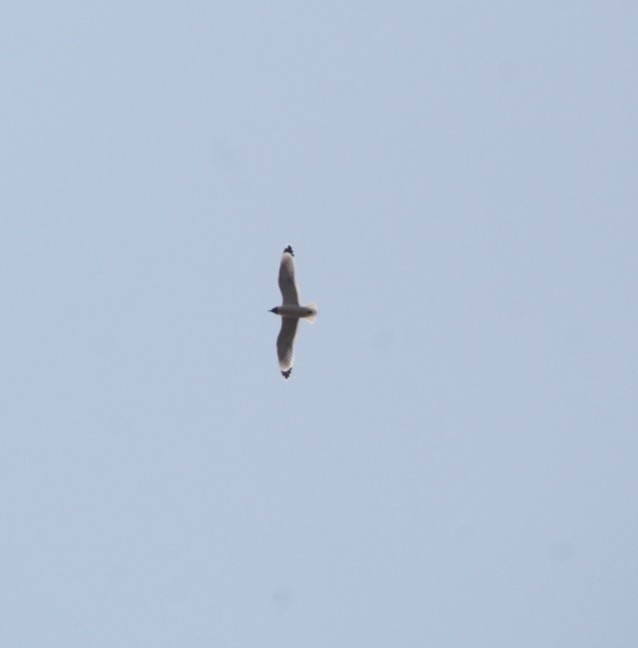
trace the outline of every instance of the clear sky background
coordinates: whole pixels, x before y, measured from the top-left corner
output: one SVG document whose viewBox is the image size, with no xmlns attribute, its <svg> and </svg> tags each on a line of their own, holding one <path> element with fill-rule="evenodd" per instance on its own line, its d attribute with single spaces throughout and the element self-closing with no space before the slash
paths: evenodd
<svg viewBox="0 0 638 648">
<path fill-rule="evenodd" d="M 10 647 L 542 647 L 636 646 L 638 642 L 638 262 L 638 5 L 634 2 L 29 2 L 4 3 L 0 11 L 0 377 L 0 645 Z M 295 249 L 302 296 L 320 304 L 316 325 L 301 324 L 292 380 L 281 380 L 275 354 L 278 262 L 287 243 Z"/>
</svg>

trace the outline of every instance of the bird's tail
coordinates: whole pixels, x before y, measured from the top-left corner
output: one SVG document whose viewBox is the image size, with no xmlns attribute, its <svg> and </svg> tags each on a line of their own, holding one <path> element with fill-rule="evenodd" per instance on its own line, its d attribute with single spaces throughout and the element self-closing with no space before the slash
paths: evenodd
<svg viewBox="0 0 638 648">
<path fill-rule="evenodd" d="M 310 323 L 314 323 L 316 319 L 318 312 L 317 304 L 313 302 L 307 304 L 306 308 L 312 309 L 312 314 L 305 317 L 304 319 Z"/>
</svg>

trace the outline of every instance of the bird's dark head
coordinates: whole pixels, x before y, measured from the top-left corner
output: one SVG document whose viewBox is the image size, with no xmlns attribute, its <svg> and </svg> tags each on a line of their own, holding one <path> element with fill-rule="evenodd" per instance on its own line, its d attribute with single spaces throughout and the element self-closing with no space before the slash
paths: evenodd
<svg viewBox="0 0 638 648">
<path fill-rule="evenodd" d="M 279 310 L 278 307 L 271 308 L 269 312 L 276 314 L 279 314 Z"/>
</svg>

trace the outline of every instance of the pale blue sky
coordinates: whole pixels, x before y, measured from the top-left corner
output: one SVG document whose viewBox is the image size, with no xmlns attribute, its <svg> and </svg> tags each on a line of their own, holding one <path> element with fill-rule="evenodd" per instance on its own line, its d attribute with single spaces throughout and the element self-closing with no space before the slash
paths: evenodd
<svg viewBox="0 0 638 648">
<path fill-rule="evenodd" d="M 0 646 L 20 647 L 536 647 L 635 646 L 638 642 L 638 302 L 636 298 L 638 230 L 638 5 L 634 2 L 394 2 L 185 2 L 6 2 L 0 10 L 0 295 Z M 280 321 L 266 311 L 278 303 L 277 265 L 285 244 L 294 246 L 303 296 L 320 304 L 315 326 L 302 324 L 292 379 L 280 379 L 274 345 Z"/>
</svg>

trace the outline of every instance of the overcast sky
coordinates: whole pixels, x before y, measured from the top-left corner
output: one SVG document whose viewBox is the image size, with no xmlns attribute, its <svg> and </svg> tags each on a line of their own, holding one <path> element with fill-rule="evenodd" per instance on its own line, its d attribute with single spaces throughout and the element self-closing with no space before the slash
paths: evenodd
<svg viewBox="0 0 638 648">
<path fill-rule="evenodd" d="M 185 2 L 14 2 L 0 7 L 0 645 L 13 648 L 174 647 L 628 647 L 638 645 L 638 67 L 638 5 L 634 2 Z M 278 262 L 287 244 L 294 246 L 303 298 L 320 305 L 316 325 L 301 323 L 292 378 L 282 381 L 275 353 Z"/>
</svg>

